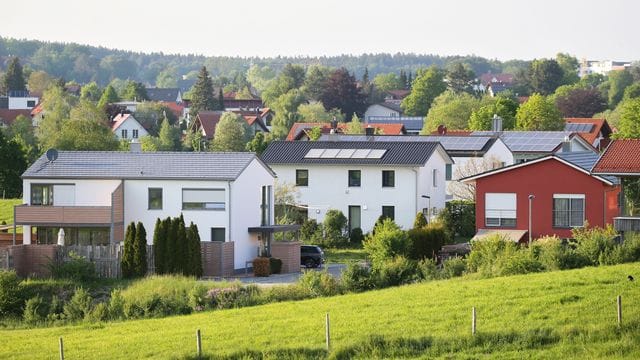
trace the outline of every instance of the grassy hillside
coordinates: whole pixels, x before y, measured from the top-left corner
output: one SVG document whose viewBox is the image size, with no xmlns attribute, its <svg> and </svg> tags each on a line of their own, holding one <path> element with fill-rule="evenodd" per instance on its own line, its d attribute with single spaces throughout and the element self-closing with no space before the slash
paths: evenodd
<svg viewBox="0 0 640 360">
<path fill-rule="evenodd" d="M 0 358 L 53 358 L 57 356 L 58 336 L 64 337 L 66 357 L 87 359 L 118 358 L 189 358 L 195 355 L 195 329 L 200 328 L 203 335 L 203 349 L 208 356 L 227 358 L 383 358 L 447 357 L 452 358 L 504 358 L 509 359 L 532 358 L 640 358 L 640 284 L 626 280 L 630 273 L 640 280 L 640 263 L 624 265 L 481 280 L 461 278 L 349 295 L 231 310 L 208 312 L 187 316 L 116 323 L 27 330 L 0 330 Z M 332 351 L 328 354 L 324 349 L 324 312 L 331 313 Z M 615 297 L 623 295 L 623 330 L 617 330 Z M 476 337 L 470 335 L 471 306 L 476 306 L 478 316 Z"/>
<path fill-rule="evenodd" d="M 13 209 L 14 205 L 22 204 L 22 199 L 0 199 L 0 225 L 4 220 L 8 224 L 13 224 Z"/>
</svg>

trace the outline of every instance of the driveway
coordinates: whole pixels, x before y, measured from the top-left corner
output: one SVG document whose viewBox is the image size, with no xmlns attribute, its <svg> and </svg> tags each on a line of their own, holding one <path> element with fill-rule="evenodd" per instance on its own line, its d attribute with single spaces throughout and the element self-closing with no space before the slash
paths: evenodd
<svg viewBox="0 0 640 360">
<path fill-rule="evenodd" d="M 297 273 L 285 274 L 275 274 L 268 277 L 255 277 L 251 275 L 235 278 L 245 284 L 254 284 L 267 286 L 288 284 L 295 283 L 299 279 L 301 272 Z M 301 271 L 325 271 L 325 267 L 332 276 L 338 278 L 341 276 L 342 271 L 346 268 L 346 264 L 326 264 L 322 268 L 310 269 L 301 268 Z"/>
</svg>

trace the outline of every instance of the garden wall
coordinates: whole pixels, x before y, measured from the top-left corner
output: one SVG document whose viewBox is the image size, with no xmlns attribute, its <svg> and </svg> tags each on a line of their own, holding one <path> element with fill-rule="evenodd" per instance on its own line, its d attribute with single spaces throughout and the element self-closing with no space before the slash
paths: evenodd
<svg viewBox="0 0 640 360">
<path fill-rule="evenodd" d="M 272 257 L 282 260 L 282 266 L 281 273 L 291 273 L 300 272 L 301 261 L 300 250 L 301 242 L 279 242 L 275 241 L 271 243 L 271 253 Z"/>
<path fill-rule="evenodd" d="M 203 276 L 208 277 L 213 277 L 230 276 L 234 275 L 234 242 L 201 242 L 201 251 L 203 271 Z"/>
</svg>

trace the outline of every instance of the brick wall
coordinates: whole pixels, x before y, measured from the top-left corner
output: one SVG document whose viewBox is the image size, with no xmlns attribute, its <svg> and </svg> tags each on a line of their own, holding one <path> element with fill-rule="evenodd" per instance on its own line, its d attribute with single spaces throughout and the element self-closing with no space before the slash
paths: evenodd
<svg viewBox="0 0 640 360">
<path fill-rule="evenodd" d="M 277 242 L 275 241 L 271 243 L 271 253 L 272 257 L 277 258 L 282 260 L 282 273 L 291 273 L 300 272 L 300 248 L 301 242 Z"/>
<path fill-rule="evenodd" d="M 230 276 L 234 274 L 234 242 L 201 242 L 201 250 L 203 269 L 203 275 L 206 277 L 211 277 Z"/>
<path fill-rule="evenodd" d="M 9 248 L 10 255 L 12 259 L 13 267 L 18 275 L 22 277 L 46 277 L 50 276 L 49 266 L 51 262 L 57 260 L 57 255 L 58 245 L 16 245 Z"/>
</svg>

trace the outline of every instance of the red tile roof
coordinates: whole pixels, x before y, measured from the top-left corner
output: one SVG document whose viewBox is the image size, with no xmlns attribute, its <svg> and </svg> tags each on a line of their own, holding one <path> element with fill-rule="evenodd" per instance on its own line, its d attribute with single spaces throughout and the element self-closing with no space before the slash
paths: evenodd
<svg viewBox="0 0 640 360">
<path fill-rule="evenodd" d="M 219 111 L 200 111 L 197 116 L 196 119 L 192 125 L 192 129 L 195 125 L 196 130 L 202 130 L 204 136 L 208 139 L 212 139 L 215 133 L 215 129 L 223 113 Z"/>
<path fill-rule="evenodd" d="M 127 119 L 128 119 L 131 114 L 118 114 L 113 120 L 111 124 L 111 128 L 113 132 L 114 131 Z"/>
<path fill-rule="evenodd" d="M 4 123 L 7 126 L 11 125 L 19 115 L 22 115 L 28 117 L 26 118 L 30 118 L 30 116 L 31 110 L 27 109 L 0 109 L 0 122 Z"/>
<path fill-rule="evenodd" d="M 592 169 L 592 173 L 597 174 L 626 175 L 640 175 L 640 139 L 627 139 L 625 140 L 613 140 L 604 152 Z"/>
<path fill-rule="evenodd" d="M 579 132 L 578 134 L 588 142 L 593 145 L 596 140 L 599 136 L 601 132 L 606 140 L 612 132 L 612 130 L 609 125 L 605 119 L 585 118 L 565 118 L 565 123 L 584 124 L 589 124 L 596 125 L 592 127 L 590 132 Z M 606 144 L 601 144 L 601 146 L 604 145 Z"/>
<path fill-rule="evenodd" d="M 32 109 L 30 113 L 32 117 L 38 114 L 44 110 L 42 103 L 39 103 L 37 106 Z"/>
<path fill-rule="evenodd" d="M 403 99 L 410 94 L 410 90 L 398 89 L 400 90 L 391 90 L 387 91 L 394 99 L 401 100 Z"/>
<path fill-rule="evenodd" d="M 322 134 L 329 134 L 331 130 L 331 123 L 294 123 L 291 128 L 286 139 L 288 141 L 299 140 L 301 135 L 312 128 L 319 127 Z M 363 122 L 362 127 L 372 127 L 380 131 L 385 135 L 402 135 L 406 133 L 405 129 L 403 124 L 364 124 Z M 347 123 L 339 123 L 337 127 L 339 133 L 343 133 L 347 126 Z"/>
<path fill-rule="evenodd" d="M 482 84 L 486 86 L 487 84 L 491 83 L 494 78 L 496 83 L 497 82 L 509 84 L 513 83 L 514 79 L 514 75 L 512 74 L 502 73 L 500 74 L 486 73 L 479 76 Z"/>
<path fill-rule="evenodd" d="M 168 107 L 172 112 L 178 118 L 182 117 L 183 111 L 185 107 L 183 104 L 179 104 L 175 102 L 161 102 L 164 106 Z"/>
</svg>

